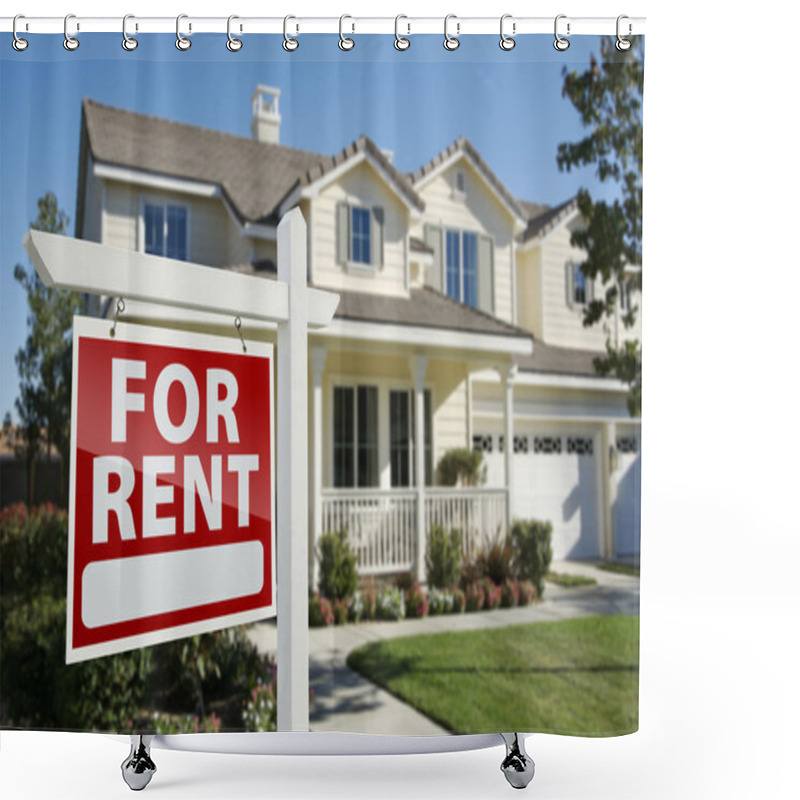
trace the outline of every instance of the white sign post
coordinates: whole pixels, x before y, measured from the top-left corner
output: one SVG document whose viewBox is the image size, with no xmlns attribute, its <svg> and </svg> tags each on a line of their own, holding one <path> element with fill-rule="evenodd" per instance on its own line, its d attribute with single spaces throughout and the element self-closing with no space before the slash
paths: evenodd
<svg viewBox="0 0 800 800">
<path fill-rule="evenodd" d="M 277 577 L 278 667 L 278 731 L 308 731 L 308 498 L 307 405 L 308 329 L 328 326 L 339 302 L 339 295 L 306 287 L 306 224 L 298 208 L 284 216 L 278 228 L 278 281 L 272 281 L 199 265 L 157 257 L 34 230 L 27 232 L 23 244 L 45 285 L 92 294 L 116 297 L 229 318 L 232 330 L 234 317 L 257 323 L 277 323 L 277 492 L 276 503 L 278 566 Z"/>
</svg>

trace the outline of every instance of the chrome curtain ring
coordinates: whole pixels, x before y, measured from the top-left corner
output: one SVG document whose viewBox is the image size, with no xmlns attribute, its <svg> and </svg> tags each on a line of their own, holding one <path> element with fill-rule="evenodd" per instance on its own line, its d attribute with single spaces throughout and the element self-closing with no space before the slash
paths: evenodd
<svg viewBox="0 0 800 800">
<path fill-rule="evenodd" d="M 512 22 L 512 36 L 506 35 L 504 31 L 504 24 L 506 19 L 512 18 L 512 14 L 503 14 L 500 20 L 500 40 L 499 45 L 502 50 L 507 51 L 513 50 L 516 44 L 516 42 L 513 36 L 516 32 L 516 24 Z"/>
<path fill-rule="evenodd" d="M 127 20 L 136 18 L 132 14 L 128 14 L 123 17 L 122 28 L 122 40 L 121 45 L 125 50 L 130 52 L 134 50 L 138 47 L 138 40 L 127 35 Z"/>
<path fill-rule="evenodd" d="M 460 42 L 457 37 L 460 31 L 460 23 L 456 22 L 456 36 L 451 36 L 448 30 L 449 20 L 457 18 L 455 14 L 449 14 L 445 17 L 444 24 L 444 39 L 443 46 L 449 51 L 454 51 L 459 48 Z"/>
<path fill-rule="evenodd" d="M 407 15 L 398 15 L 395 19 L 395 38 L 394 47 L 399 51 L 406 51 L 410 46 L 410 39 L 399 35 L 399 23 L 401 19 L 407 19 Z M 407 24 L 409 35 L 410 33 L 410 24 Z"/>
<path fill-rule="evenodd" d="M 63 45 L 66 50 L 71 51 L 77 50 L 79 46 L 79 40 L 75 37 L 69 35 L 68 28 L 69 20 L 76 18 L 76 14 L 66 14 L 64 22 L 64 40 Z M 76 24 L 76 30 L 79 30 L 79 25 Z"/>
<path fill-rule="evenodd" d="M 623 52 L 629 50 L 633 43 L 628 39 L 622 37 L 621 32 L 621 21 L 630 19 L 625 15 L 621 15 L 617 18 L 616 31 L 616 50 Z M 632 26 L 630 22 L 628 24 L 628 35 L 630 36 L 632 32 Z"/>
<path fill-rule="evenodd" d="M 559 20 L 568 18 L 565 14 L 560 14 L 555 17 L 554 30 L 555 39 L 554 44 L 555 49 L 562 52 L 567 50 L 571 44 L 568 39 L 560 36 L 558 28 L 559 26 Z M 567 36 L 570 34 L 570 23 L 567 22 L 566 30 Z"/>
<path fill-rule="evenodd" d="M 185 51 L 189 49 L 192 43 L 190 39 L 182 35 L 180 29 L 181 20 L 188 18 L 188 14 L 179 14 L 176 20 L 176 40 L 175 47 L 181 51 Z"/>
<path fill-rule="evenodd" d="M 29 43 L 27 39 L 20 37 L 17 32 L 17 24 L 19 19 L 25 19 L 24 15 L 19 14 L 13 17 L 12 30 L 13 37 L 12 46 L 16 51 L 21 52 L 27 49 Z"/>
<path fill-rule="evenodd" d="M 288 15 L 284 18 L 283 31 L 284 40 L 282 44 L 284 50 L 288 52 L 293 52 L 299 48 L 299 40 L 288 35 L 288 21 L 296 19 L 293 15 Z"/>
<path fill-rule="evenodd" d="M 348 37 L 345 37 L 343 33 L 343 25 L 345 19 L 353 19 L 350 15 L 345 14 L 340 17 L 339 26 L 339 47 L 344 51 L 348 51 L 353 49 L 355 43 L 353 39 Z"/>
<path fill-rule="evenodd" d="M 242 49 L 243 43 L 241 39 L 233 37 L 231 31 L 231 24 L 233 19 L 239 19 L 238 15 L 232 15 L 228 17 L 227 28 L 227 36 L 228 40 L 226 44 L 227 49 L 231 52 L 237 52 Z"/>
</svg>

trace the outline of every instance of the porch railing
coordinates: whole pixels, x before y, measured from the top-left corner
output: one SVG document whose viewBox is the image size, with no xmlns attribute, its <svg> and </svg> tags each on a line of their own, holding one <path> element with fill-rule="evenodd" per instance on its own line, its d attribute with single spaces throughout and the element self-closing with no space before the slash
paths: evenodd
<svg viewBox="0 0 800 800">
<path fill-rule="evenodd" d="M 359 571 L 363 576 L 410 570 L 416 564 L 417 534 L 417 492 L 413 489 L 375 490 L 355 489 L 323 489 L 321 500 L 321 532 L 347 530 L 350 544 L 356 554 Z M 456 528 L 462 531 L 464 559 L 472 559 L 484 540 L 492 537 L 506 525 L 506 493 L 504 489 L 454 489 L 426 488 L 424 516 L 426 532 L 434 525 L 441 525 L 447 530 Z"/>
</svg>

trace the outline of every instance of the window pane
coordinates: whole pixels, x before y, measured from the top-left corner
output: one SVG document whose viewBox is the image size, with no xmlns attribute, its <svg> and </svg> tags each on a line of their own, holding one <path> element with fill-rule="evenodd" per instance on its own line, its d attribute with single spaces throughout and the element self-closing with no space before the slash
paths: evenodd
<svg viewBox="0 0 800 800">
<path fill-rule="evenodd" d="M 576 264 L 573 269 L 574 279 L 574 301 L 583 305 L 586 301 L 586 277 L 580 268 L 580 266 Z"/>
<path fill-rule="evenodd" d="M 358 466 L 357 482 L 360 487 L 378 486 L 378 396 L 377 387 L 365 386 L 358 386 Z"/>
<path fill-rule="evenodd" d="M 174 259 L 187 260 L 187 212 L 185 207 L 171 205 L 167 207 L 167 241 L 166 256 Z"/>
<path fill-rule="evenodd" d="M 146 204 L 144 208 L 145 234 L 145 253 L 156 255 L 164 255 L 164 210 L 162 206 Z"/>
<path fill-rule="evenodd" d="M 463 232 L 463 302 L 472 307 L 477 307 L 478 303 L 478 279 L 477 254 L 478 238 L 475 233 Z"/>
<path fill-rule="evenodd" d="M 347 387 L 335 387 L 333 396 L 334 402 L 334 429 L 333 433 L 334 463 L 334 469 L 333 482 L 335 487 L 354 487 L 354 430 L 353 426 L 354 412 L 354 389 Z"/>
<path fill-rule="evenodd" d="M 354 207 L 352 210 L 352 260 L 357 263 L 369 264 L 371 260 L 370 231 L 370 213 L 368 209 Z"/>
<path fill-rule="evenodd" d="M 390 396 L 390 449 L 391 483 L 392 487 L 405 486 L 410 486 L 410 461 L 411 457 L 410 446 L 409 413 L 409 391 L 391 391 Z"/>
<path fill-rule="evenodd" d="M 448 296 L 456 300 L 461 300 L 460 273 L 460 237 L 458 232 L 448 230 L 446 233 L 446 292 Z"/>
</svg>

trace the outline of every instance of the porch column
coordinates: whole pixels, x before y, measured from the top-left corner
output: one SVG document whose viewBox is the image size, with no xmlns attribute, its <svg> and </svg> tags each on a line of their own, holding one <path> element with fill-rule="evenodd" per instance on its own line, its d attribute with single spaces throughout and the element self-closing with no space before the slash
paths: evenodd
<svg viewBox="0 0 800 800">
<path fill-rule="evenodd" d="M 414 444 L 417 500 L 416 516 L 417 542 L 416 577 L 422 583 L 425 578 L 425 549 L 426 541 L 425 518 L 425 461 L 424 438 L 425 425 L 424 404 L 424 381 L 427 371 L 428 360 L 426 356 L 417 355 L 411 357 L 411 369 L 414 380 L 415 400 L 415 440 Z"/>
<path fill-rule="evenodd" d="M 512 520 L 513 498 L 513 472 L 514 440 L 514 383 L 517 373 L 517 365 L 511 362 L 499 370 L 503 386 L 504 408 L 504 458 L 506 493 L 506 505 L 507 527 L 510 528 Z"/>
<path fill-rule="evenodd" d="M 318 569 L 317 546 L 322 533 L 322 502 L 321 493 L 322 489 L 323 457 L 323 412 L 322 377 L 327 355 L 327 349 L 321 346 L 312 348 L 312 427 L 313 431 L 312 456 L 312 535 L 309 564 L 309 579 L 312 590 L 316 588 L 318 580 Z"/>
<path fill-rule="evenodd" d="M 616 557 L 615 547 L 616 533 L 614 529 L 613 506 L 615 498 L 615 478 L 614 473 L 617 467 L 618 455 L 616 449 L 616 423 L 608 420 L 603 426 L 604 474 L 603 486 L 604 490 L 603 495 L 604 525 L 605 531 L 604 540 L 604 557 L 613 561 Z"/>
</svg>

